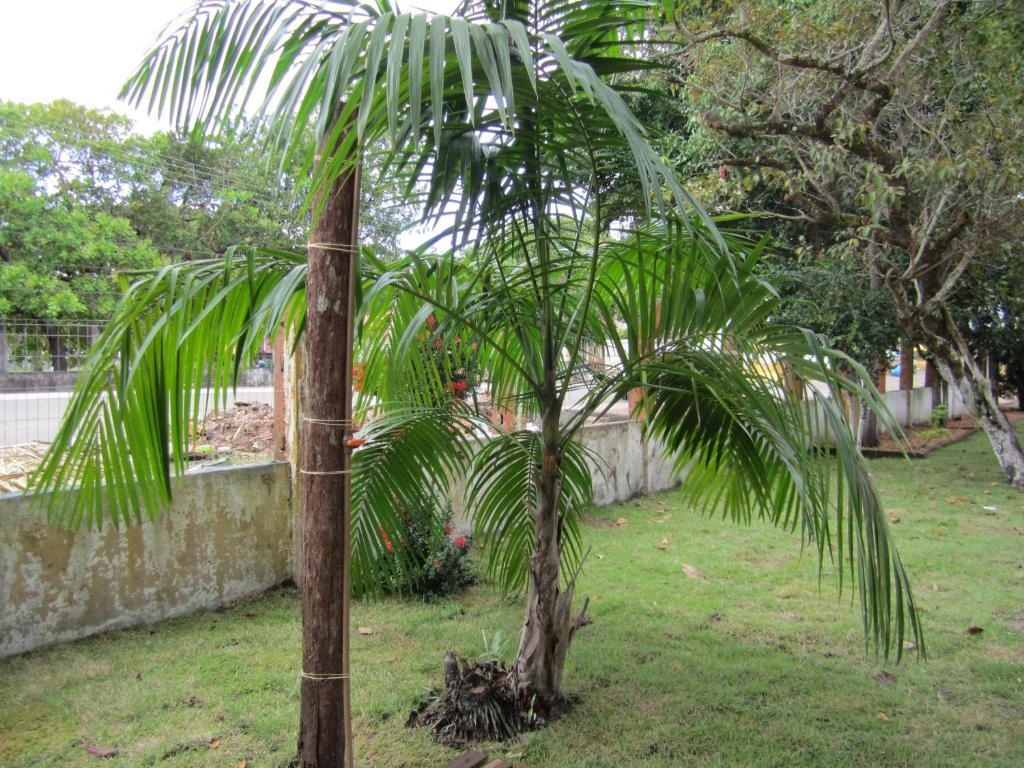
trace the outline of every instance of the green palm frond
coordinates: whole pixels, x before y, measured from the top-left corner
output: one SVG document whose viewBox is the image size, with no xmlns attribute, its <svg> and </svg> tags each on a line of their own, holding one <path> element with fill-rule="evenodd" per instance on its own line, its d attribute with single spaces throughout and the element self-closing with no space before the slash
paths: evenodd
<svg viewBox="0 0 1024 768">
<path fill-rule="evenodd" d="M 889 536 L 886 518 L 846 419 L 841 393 L 846 392 L 868 405 L 895 433 L 899 433 L 866 372 L 808 332 L 765 326 L 738 336 L 728 331 L 712 344 L 664 343 L 642 368 L 647 395 L 644 406 L 650 432 L 659 438 L 682 476 L 682 492 L 694 509 L 709 513 L 719 512 L 745 524 L 756 518 L 793 531 L 799 527 L 803 541 L 816 549 L 819 572 L 834 562 L 841 594 L 848 573 L 860 595 L 865 635 L 888 655 L 895 645 L 897 658 L 902 655 L 904 638 L 912 637 L 923 654 L 924 644 L 907 575 Z M 794 399 L 784 391 L 781 372 L 785 367 L 797 373 L 813 394 L 810 400 Z M 853 371 L 855 379 L 835 373 L 839 365 Z"/>
<path fill-rule="evenodd" d="M 242 370 L 253 363 L 266 338 L 273 338 L 282 326 L 300 328 L 304 315 L 305 262 L 293 254 L 262 249 L 233 249 L 222 259 L 193 261 L 166 267 L 132 284 L 87 359 L 58 432 L 31 481 L 33 490 L 54 489 L 46 502 L 49 519 L 74 527 L 126 523 L 159 513 L 169 503 L 171 472 L 181 474 L 185 469 L 190 440 L 208 405 L 223 407 Z"/>
<path fill-rule="evenodd" d="M 650 66 L 625 50 L 627 42 L 641 37 L 652 2 L 544 2 L 488 7 L 466 18 L 395 12 L 388 4 L 368 5 L 349 1 L 276 3 L 269 0 L 202 0 L 167 29 L 122 90 L 122 97 L 136 106 L 167 115 L 182 129 L 209 132 L 242 115 L 253 98 L 259 101 L 258 119 L 268 124 L 283 153 L 306 150 L 306 169 L 317 169 L 313 188 L 325 188 L 358 160 L 358 148 L 385 137 L 394 150 L 395 168 L 417 173 L 432 165 L 433 209 L 453 201 L 453 178 L 459 178 L 458 227 L 465 235 L 475 226 L 474 212 L 484 215 L 497 189 L 508 193 L 540 181 L 526 176 L 512 146 L 545 148 L 543 163 L 591 166 L 612 144 L 626 149 L 634 162 L 631 169 L 644 192 L 643 204 L 663 209 L 665 194 L 698 217 L 707 217 L 645 139 L 644 130 L 608 78 Z M 321 145 L 332 148 L 331 161 L 317 164 L 303 134 L 312 123 Z M 556 132 L 549 129 L 553 116 L 560 117 Z"/>
<path fill-rule="evenodd" d="M 72 528 L 127 524 L 158 516 L 171 502 L 171 478 L 186 471 L 188 450 L 208 405 L 225 408 L 241 371 L 250 365 L 266 341 L 277 334 L 300 335 L 305 313 L 306 264 L 303 258 L 278 251 L 234 250 L 222 259 L 182 263 L 136 279 L 89 357 L 70 402 L 67 416 L 31 483 L 50 519 Z M 352 523 L 353 587 L 359 594 L 379 589 L 383 579 L 422 564 L 410 562 L 408 549 L 396 546 L 393 556 L 385 557 L 383 532 L 397 543 L 402 531 L 401 513 L 426 496 L 442 508 L 452 483 L 463 476 L 480 424 L 466 408 L 379 405 L 376 417 L 366 423 L 360 435 L 367 443 L 353 453 Z"/>
<path fill-rule="evenodd" d="M 518 593 L 526 587 L 527 563 L 534 548 L 538 478 L 542 445 L 538 433 L 524 430 L 500 434 L 490 440 L 474 455 L 467 479 L 466 508 L 472 512 L 475 535 L 486 544 L 487 573 L 506 593 Z M 568 441 L 562 445 L 558 494 L 559 530 L 563 578 L 576 573 L 581 565 L 583 553 L 579 516 L 590 504 L 593 496 L 591 467 L 603 472 L 599 458 L 579 443 Z"/>
</svg>

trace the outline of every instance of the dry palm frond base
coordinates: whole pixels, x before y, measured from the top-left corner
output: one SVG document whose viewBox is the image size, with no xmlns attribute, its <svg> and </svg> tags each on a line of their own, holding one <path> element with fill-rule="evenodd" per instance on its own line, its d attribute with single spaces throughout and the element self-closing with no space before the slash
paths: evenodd
<svg viewBox="0 0 1024 768">
<path fill-rule="evenodd" d="M 443 689 L 435 689 L 408 718 L 407 726 L 428 728 L 436 742 L 447 746 L 459 748 L 475 743 L 513 740 L 521 733 L 537 729 L 568 711 L 571 705 L 569 699 L 561 699 L 543 712 L 531 695 L 517 685 L 513 671 L 502 662 L 492 660 L 480 661 L 472 664 L 450 651 L 445 654 L 445 684 Z"/>
<path fill-rule="evenodd" d="M 22 492 L 26 490 L 28 478 L 42 460 L 48 445 L 41 442 L 34 442 L 25 444 L 0 447 L 0 493 Z"/>
</svg>

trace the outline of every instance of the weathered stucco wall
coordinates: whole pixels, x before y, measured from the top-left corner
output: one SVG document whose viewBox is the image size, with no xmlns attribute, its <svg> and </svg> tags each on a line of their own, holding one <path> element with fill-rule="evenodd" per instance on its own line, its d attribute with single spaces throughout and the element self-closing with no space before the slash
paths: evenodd
<svg viewBox="0 0 1024 768">
<path fill-rule="evenodd" d="M 643 441 L 641 426 L 637 421 L 623 421 L 606 422 L 583 427 L 578 434 L 580 442 L 599 457 L 600 461 L 591 463 L 595 506 L 604 506 L 627 500 L 641 495 L 671 488 L 678 484 L 679 477 L 670 462 L 664 459 L 659 443 L 653 440 Z M 448 493 L 455 521 L 461 528 L 468 529 L 470 524 L 464 501 L 465 487 L 459 482 Z"/>
<path fill-rule="evenodd" d="M 0 658 L 115 628 L 138 625 L 217 606 L 266 589 L 285 580 L 291 572 L 291 514 L 289 469 L 286 462 L 210 470 L 175 480 L 173 507 L 156 521 L 120 530 L 112 527 L 74 533 L 46 524 L 45 515 L 21 494 L 0 495 Z"/>
<path fill-rule="evenodd" d="M 671 464 L 663 458 L 661 447 L 657 441 L 643 439 L 641 423 L 634 421 L 617 421 L 586 426 L 580 432 L 580 442 L 603 460 L 593 468 L 594 502 L 596 506 L 610 505 L 641 495 L 671 488 L 677 484 L 678 476 Z"/>
</svg>

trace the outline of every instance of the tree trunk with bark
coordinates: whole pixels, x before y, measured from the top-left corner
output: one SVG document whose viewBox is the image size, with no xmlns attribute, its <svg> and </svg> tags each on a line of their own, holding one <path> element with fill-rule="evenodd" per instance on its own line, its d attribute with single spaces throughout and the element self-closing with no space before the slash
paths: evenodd
<svg viewBox="0 0 1024 768">
<path fill-rule="evenodd" d="M 861 403 L 861 408 L 858 439 L 860 447 L 866 447 L 870 448 L 877 447 L 880 443 L 880 438 L 877 414 L 864 403 Z"/>
<path fill-rule="evenodd" d="M 45 325 L 45 330 L 51 361 L 53 372 L 64 372 L 68 370 L 68 360 L 67 343 L 57 324 L 47 322 Z"/>
<path fill-rule="evenodd" d="M 950 388 L 959 391 L 969 411 L 987 435 L 1000 466 L 1012 487 L 1024 491 L 1024 452 L 1011 423 L 998 406 L 998 400 L 988 376 L 976 362 L 947 308 L 941 307 L 927 316 L 915 316 L 912 323 L 905 323 L 907 330 L 917 334 L 927 346 L 940 376 Z"/>
<path fill-rule="evenodd" d="M 6 322 L 0 319 L 0 374 L 7 374 L 9 370 L 9 346 Z"/>
<path fill-rule="evenodd" d="M 354 171 L 333 183 L 311 236 L 308 259 L 303 418 L 301 448 L 302 616 L 303 625 L 300 724 L 298 759 L 303 768 L 342 768 L 351 741 L 348 720 L 349 529 L 349 492 L 351 460 L 351 373 L 352 323 L 359 194 L 358 172 Z"/>
<path fill-rule="evenodd" d="M 576 617 L 571 614 L 575 583 L 570 583 L 562 593 L 560 581 L 560 547 L 561 525 L 558 515 L 560 484 L 559 410 L 553 402 L 544 409 L 542 417 L 542 454 L 537 487 L 537 505 L 534 550 L 529 562 L 529 585 L 525 619 L 515 666 L 517 683 L 521 690 L 533 696 L 542 711 L 549 709 L 561 697 L 561 686 L 568 649 L 577 630 L 588 622 L 586 602 Z"/>
</svg>

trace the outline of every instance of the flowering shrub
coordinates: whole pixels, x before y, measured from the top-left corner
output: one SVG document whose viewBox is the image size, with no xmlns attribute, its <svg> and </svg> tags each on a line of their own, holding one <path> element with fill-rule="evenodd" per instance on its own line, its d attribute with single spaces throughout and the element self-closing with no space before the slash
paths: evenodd
<svg viewBox="0 0 1024 768">
<path fill-rule="evenodd" d="M 456 534 L 451 521 L 451 510 L 447 508 L 441 516 L 442 526 L 437 526 L 438 516 L 431 499 L 423 498 L 420 502 L 403 512 L 403 530 L 399 541 L 395 542 L 382 527 L 380 531 L 387 557 L 395 558 L 395 547 L 403 547 L 412 562 L 411 566 L 391 569 L 382 586 L 389 592 L 421 595 L 426 600 L 454 593 L 475 582 L 476 578 L 470 566 L 469 557 L 471 537 Z"/>
</svg>

